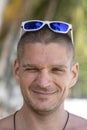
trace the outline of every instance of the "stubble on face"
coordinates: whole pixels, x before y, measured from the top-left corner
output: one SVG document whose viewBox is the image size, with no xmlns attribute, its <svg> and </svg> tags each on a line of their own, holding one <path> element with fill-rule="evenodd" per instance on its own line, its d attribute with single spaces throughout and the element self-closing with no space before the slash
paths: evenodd
<svg viewBox="0 0 87 130">
<path fill-rule="evenodd" d="M 46 87 L 45 88 L 39 84 L 38 84 L 37 80 L 39 80 L 37 77 L 38 73 L 42 72 L 41 71 L 39 72 L 37 71 L 41 69 L 37 66 L 39 66 L 46 69 L 48 72 L 48 66 L 51 66 L 56 64 L 59 66 L 61 66 L 61 64 L 66 64 L 67 68 L 68 69 L 69 59 L 68 61 L 66 50 L 65 48 L 61 46 L 56 44 L 43 45 L 36 43 L 38 44 L 33 45 L 29 45 L 25 47 L 25 51 L 22 62 L 22 65 L 27 63 L 28 64 L 33 64 L 38 67 L 33 69 L 37 69 L 32 73 L 29 69 L 31 68 L 28 68 L 24 70 L 22 70 L 20 74 L 21 84 L 22 93 L 24 98 L 24 101 L 27 105 L 29 107 L 36 111 L 40 112 L 44 112 L 53 111 L 59 108 L 64 101 L 64 100 L 67 95 L 68 87 L 67 88 L 68 83 L 69 77 L 67 77 L 68 70 L 65 71 L 65 72 L 59 70 L 59 72 L 53 73 L 55 72 L 51 72 L 51 79 L 49 85 Z M 45 79 L 44 77 L 42 80 Z M 54 92 L 53 93 L 53 94 L 50 93 Z"/>
</svg>

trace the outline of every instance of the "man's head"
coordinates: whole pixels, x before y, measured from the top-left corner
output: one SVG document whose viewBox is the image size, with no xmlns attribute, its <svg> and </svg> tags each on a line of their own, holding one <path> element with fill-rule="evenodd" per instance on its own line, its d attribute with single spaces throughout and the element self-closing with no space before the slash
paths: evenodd
<svg viewBox="0 0 87 130">
<path fill-rule="evenodd" d="M 78 75 L 78 64 L 73 64 L 74 56 L 74 47 L 69 36 L 66 34 L 62 34 L 53 32 L 46 26 L 41 29 L 42 30 L 31 32 L 25 32 L 18 43 L 17 54 L 18 57 L 14 64 L 14 72 L 16 79 L 19 83 L 21 87 L 22 93 L 24 98 L 24 102 L 29 108 L 30 109 L 31 108 L 37 112 L 41 112 L 45 113 L 56 110 L 60 107 L 64 100 L 70 87 L 72 87 L 76 82 Z"/>
<path fill-rule="evenodd" d="M 52 31 L 46 26 L 41 29 L 42 30 L 37 31 L 25 32 L 21 38 L 18 44 L 17 53 L 18 59 L 21 59 L 23 55 L 24 49 L 24 48 L 26 45 L 27 44 L 35 44 L 37 43 L 46 44 L 44 45 L 52 43 L 55 44 L 61 44 L 61 46 L 65 46 L 67 50 L 67 52 L 70 56 L 71 57 L 71 61 L 75 60 L 74 59 L 75 52 L 74 50 L 74 46 L 71 39 L 68 34 L 66 34 L 56 33 Z"/>
</svg>

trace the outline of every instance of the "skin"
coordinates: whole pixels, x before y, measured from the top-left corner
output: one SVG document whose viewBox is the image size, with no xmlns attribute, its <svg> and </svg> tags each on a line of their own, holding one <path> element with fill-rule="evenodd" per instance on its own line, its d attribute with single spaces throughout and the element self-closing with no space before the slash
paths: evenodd
<svg viewBox="0 0 87 130">
<path fill-rule="evenodd" d="M 69 51 L 68 53 L 66 48 L 60 44 L 55 44 L 51 43 L 47 45 L 39 43 L 35 43 L 37 44 L 28 44 L 25 46 L 25 50 L 23 55 L 19 62 L 16 58 L 14 65 L 14 74 L 17 81 L 20 84 L 22 93 L 24 99 L 24 103 L 23 106 L 16 116 L 16 130 L 25 130 L 23 129 L 30 130 L 58 130 L 62 130 L 65 124 L 67 117 L 67 113 L 64 109 L 64 101 L 67 95 L 70 88 L 76 83 L 78 76 L 78 63 L 72 64 L 71 61 L 71 55 Z M 70 114 L 68 123 L 66 127 L 67 130 L 78 130 L 76 129 L 86 130 L 87 128 L 87 122 L 86 120 L 74 115 Z M 13 130 L 13 115 L 11 116 L 6 118 L 0 121 L 0 130 Z"/>
</svg>

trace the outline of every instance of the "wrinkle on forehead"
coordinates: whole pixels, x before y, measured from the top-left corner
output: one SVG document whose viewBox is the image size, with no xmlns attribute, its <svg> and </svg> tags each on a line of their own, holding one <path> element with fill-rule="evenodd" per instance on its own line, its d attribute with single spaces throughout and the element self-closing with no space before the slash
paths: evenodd
<svg viewBox="0 0 87 130">
<path fill-rule="evenodd" d="M 48 66 L 49 64 L 53 65 L 57 64 L 61 65 L 66 63 L 70 60 L 69 59 L 67 52 L 67 49 L 65 47 L 58 44 L 52 44 L 54 43 L 49 44 L 45 45 L 47 44 L 36 43 L 38 44 L 27 44 L 25 48 L 24 55 L 24 59 L 26 59 L 27 63 L 29 60 L 29 63 L 34 64 L 39 64 L 41 66 Z"/>
</svg>

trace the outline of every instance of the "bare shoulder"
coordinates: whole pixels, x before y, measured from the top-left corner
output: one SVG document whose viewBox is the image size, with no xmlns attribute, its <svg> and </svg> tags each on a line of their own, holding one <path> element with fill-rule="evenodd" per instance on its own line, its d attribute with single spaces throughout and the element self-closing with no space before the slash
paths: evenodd
<svg viewBox="0 0 87 130">
<path fill-rule="evenodd" d="M 79 116 L 72 114 L 70 114 L 70 118 L 69 122 L 70 130 L 78 130 L 76 129 L 81 130 L 87 130 L 87 120 Z"/>
<path fill-rule="evenodd" d="M 0 130 L 13 130 L 13 124 L 14 126 L 13 119 L 13 115 L 12 115 L 10 116 L 9 116 L 0 120 Z"/>
</svg>

